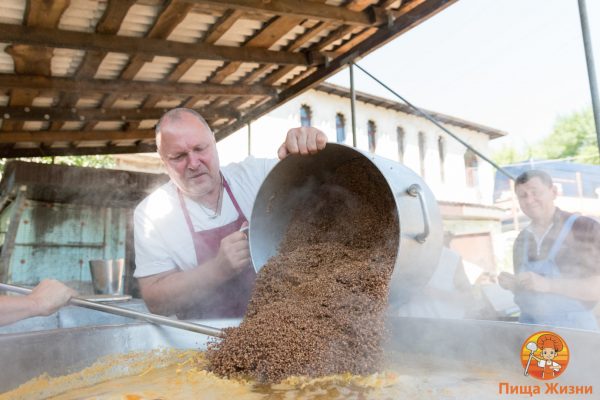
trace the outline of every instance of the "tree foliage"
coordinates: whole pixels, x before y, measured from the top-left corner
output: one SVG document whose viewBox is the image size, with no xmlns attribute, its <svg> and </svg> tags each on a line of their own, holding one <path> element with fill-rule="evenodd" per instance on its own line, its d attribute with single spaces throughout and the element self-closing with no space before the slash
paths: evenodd
<svg viewBox="0 0 600 400">
<path fill-rule="evenodd" d="M 497 164 L 502 165 L 506 165 L 516 163 L 523 160 L 523 155 L 515 148 L 509 145 L 505 145 L 494 153 L 492 158 Z"/>
<path fill-rule="evenodd" d="M 534 148 L 534 158 L 554 159 L 573 158 L 578 162 L 599 164 L 598 151 L 594 121 L 591 107 L 581 111 L 572 113 L 558 118 L 550 135 L 541 141 L 540 145 Z"/>
<path fill-rule="evenodd" d="M 15 160 L 48 164 L 58 164 L 74 166 L 101 168 L 110 168 L 115 167 L 116 163 L 114 158 L 109 155 L 90 155 L 86 156 L 69 156 L 47 157 L 18 158 Z M 4 159 L 0 159 L 0 171 L 3 171 L 6 163 L 11 160 Z"/>
<path fill-rule="evenodd" d="M 531 158 L 548 160 L 567 159 L 586 164 L 600 164 L 594 121 L 591 106 L 583 110 L 571 113 L 557 118 L 551 134 L 523 151 L 519 151 L 506 146 L 494 154 L 494 160 L 502 165 L 523 161 Z"/>
</svg>

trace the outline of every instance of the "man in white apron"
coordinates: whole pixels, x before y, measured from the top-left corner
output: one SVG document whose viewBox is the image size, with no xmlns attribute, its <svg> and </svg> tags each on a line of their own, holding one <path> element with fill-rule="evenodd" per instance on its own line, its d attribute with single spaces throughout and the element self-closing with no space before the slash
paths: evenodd
<svg viewBox="0 0 600 400">
<path fill-rule="evenodd" d="M 512 291 L 515 295 L 515 301 L 520 307 L 519 322 L 593 330 L 598 330 L 598 324 L 593 313 L 593 308 L 600 298 L 600 228 L 600 224 L 593 219 L 559 210 L 554 204 L 557 192 L 550 176 L 543 171 L 531 170 L 523 173 L 515 180 L 515 190 L 521 209 L 531 220 L 531 224 L 519 234 L 515 242 L 513 253 L 515 275 L 503 273 L 499 277 L 499 282 L 503 287 Z"/>
<path fill-rule="evenodd" d="M 271 168 L 276 164 L 276 160 L 248 158 L 242 162 L 220 168 L 215 137 L 205 120 L 195 111 L 183 107 L 168 111 L 156 126 L 157 149 L 171 180 L 156 190 L 139 204 L 134 213 L 134 227 L 136 266 L 134 276 L 138 278 L 142 295 L 150 311 L 165 315 L 175 314 L 181 318 L 230 318 L 243 316 L 254 284 L 255 274 L 250 258 L 247 236 L 241 229 L 247 225 L 258 189 Z M 325 134 L 316 128 L 304 127 L 290 130 L 278 153 L 280 160 L 291 154 L 312 154 L 324 148 L 327 140 Z"/>
</svg>

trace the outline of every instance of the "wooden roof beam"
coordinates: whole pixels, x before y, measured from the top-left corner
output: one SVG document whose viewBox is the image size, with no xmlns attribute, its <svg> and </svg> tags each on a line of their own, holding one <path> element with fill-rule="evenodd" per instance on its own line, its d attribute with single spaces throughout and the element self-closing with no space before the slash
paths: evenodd
<svg viewBox="0 0 600 400">
<path fill-rule="evenodd" d="M 116 34 L 119 30 L 122 23 L 132 5 L 135 5 L 136 0 L 124 0 L 114 1 L 108 1 L 103 15 L 96 27 L 96 32 L 107 34 Z M 101 51 L 87 51 L 74 76 L 79 79 L 89 79 L 94 77 L 107 52 Z M 68 93 L 60 97 L 58 104 L 59 107 L 72 107 L 76 105 L 79 98 L 78 93 Z M 58 121 L 53 121 L 50 126 L 50 130 L 59 130 L 62 126 L 62 122 Z"/>
<path fill-rule="evenodd" d="M 278 93 L 275 88 L 258 85 L 246 86 L 199 83 L 201 84 L 183 83 L 154 82 L 102 79 L 81 80 L 55 77 L 49 78 L 45 76 L 0 74 L 0 89 L 12 89 L 17 88 L 69 92 L 89 92 L 135 94 L 148 95 L 152 94 L 192 96 L 208 95 L 229 96 L 274 96 Z"/>
<path fill-rule="evenodd" d="M 158 56 L 177 57 L 183 59 L 193 59 L 263 63 L 302 65 L 317 65 L 325 62 L 325 56 L 317 53 L 313 54 L 293 52 L 272 51 L 258 48 L 219 46 L 201 43 L 194 44 L 178 42 L 161 39 L 128 37 L 112 35 L 70 31 L 55 29 L 27 27 L 13 24 L 0 23 L 0 35 L 3 41 L 23 44 L 36 45 L 58 48 L 67 48 L 79 50 L 104 51 L 131 54 L 143 55 L 151 57 Z"/>
<path fill-rule="evenodd" d="M 229 125 L 214 131 L 217 141 L 221 140 L 244 126 L 250 121 L 256 120 L 268 112 L 278 104 L 283 103 L 291 99 L 347 66 L 348 63 L 377 49 L 404 32 L 414 27 L 453 4 L 457 0 L 431 0 L 427 1 L 417 0 L 418 5 L 412 7 L 412 2 L 405 5 L 399 11 L 404 13 L 391 25 L 382 27 L 374 34 L 370 36 L 363 42 L 346 53 L 333 60 L 326 66 L 318 69 L 308 76 L 279 93 L 277 98 L 270 99 L 265 103 L 255 108 L 251 112 L 245 113 L 243 117 Z"/>
<path fill-rule="evenodd" d="M 370 7 L 364 11 L 359 12 L 350 10 L 346 8 L 302 0 L 279 0 L 275 1 L 253 0 L 183 0 L 192 3 L 197 3 L 208 4 L 220 7 L 232 8 L 252 12 L 262 12 L 282 16 L 291 16 L 322 21 L 326 21 L 355 26 L 370 26 L 379 25 L 387 21 L 381 11 L 386 11 L 374 7 Z"/>
<path fill-rule="evenodd" d="M 0 158 L 7 158 L 30 157 L 70 156 L 75 155 L 92 155 L 115 154 L 147 153 L 156 152 L 156 148 L 155 144 L 138 143 L 138 144 L 127 146 L 113 146 L 91 147 L 77 147 L 73 146 L 65 147 L 49 147 L 45 146 L 36 148 L 15 148 L 11 149 L 5 148 L 0 149 Z"/>
<path fill-rule="evenodd" d="M 258 32 L 252 37 L 244 43 L 244 48 L 262 48 L 267 49 L 274 45 L 280 38 L 284 36 L 299 23 L 303 21 L 301 19 L 293 17 L 284 16 L 282 17 L 274 18 L 269 22 Z M 235 73 L 240 68 L 241 63 L 237 62 L 233 62 L 227 64 L 220 68 L 210 77 L 209 81 L 213 83 L 221 83 L 229 76 Z"/>
<path fill-rule="evenodd" d="M 147 38 L 162 39 L 167 39 L 172 32 L 185 18 L 187 14 L 191 10 L 192 5 L 187 3 L 183 3 L 177 0 L 169 0 L 165 6 L 152 27 L 146 36 Z M 120 79 L 134 79 L 147 62 L 152 61 L 152 57 L 135 54 L 129 60 L 127 65 L 120 75 Z M 103 100 L 101 104 L 101 108 L 110 108 L 118 99 L 119 95 L 107 95 Z M 86 124 L 86 129 L 92 129 L 95 123 Z M 137 124 L 134 123 L 135 127 L 129 129 L 137 129 Z"/>
<path fill-rule="evenodd" d="M 238 10 L 227 10 L 205 34 L 204 42 L 208 44 L 213 44 L 228 31 L 241 16 L 242 12 Z M 176 82 L 196 63 L 196 59 L 185 59 L 178 64 L 169 74 L 165 80 L 168 82 Z M 153 107 L 160 100 L 160 96 L 154 95 L 147 98 L 144 102 L 143 107 Z"/>
<path fill-rule="evenodd" d="M 52 50 L 43 46 L 29 45 L 17 43 L 10 46 L 5 51 L 11 55 L 14 61 L 15 69 L 16 73 L 32 74 L 50 76 L 51 74 L 51 68 Z M 59 0 L 50 2 L 42 0 L 31 0 L 27 2 L 27 7 L 25 13 L 25 24 L 30 27 L 53 28 L 57 27 L 63 13 L 69 5 L 70 0 Z M 17 88 L 12 91 L 9 104 L 17 106 L 24 106 L 32 104 L 38 93 L 34 91 L 21 90 Z M 17 130 L 22 128 L 22 123 L 15 121 L 10 121 L 2 126 L 3 131 Z"/>
<path fill-rule="evenodd" d="M 129 131 L 115 130 L 70 131 L 63 130 L 59 131 L 31 131 L 5 132 L 0 134 L 0 144 L 5 144 L 9 143 L 13 144 L 21 142 L 46 142 L 101 141 L 124 140 L 142 140 L 155 138 L 155 133 L 153 129 L 147 129 L 143 130 L 133 130 Z"/>
<path fill-rule="evenodd" d="M 205 34 L 202 41 L 206 44 L 213 44 L 223 36 L 235 23 L 243 14 L 241 10 L 227 10 L 211 27 Z M 169 73 L 165 80 L 169 82 L 176 82 L 196 63 L 197 59 L 184 59 Z M 156 95 L 152 95 L 145 99 L 142 106 L 145 108 L 152 107 L 159 102 L 160 97 Z M 130 124 L 130 129 L 137 129 L 137 124 Z M 195 100 L 192 105 L 197 102 L 197 97 L 193 96 L 191 99 Z M 189 103 L 190 99 L 184 103 Z"/>
<path fill-rule="evenodd" d="M 0 119 L 4 116 L 8 116 L 7 120 L 16 121 L 122 121 L 126 122 L 159 119 L 167 110 L 162 108 L 124 109 L 107 109 L 99 108 L 83 109 L 48 107 L 0 107 Z M 210 108 L 195 109 L 201 113 L 206 113 L 208 119 L 228 118 L 235 119 L 241 117 L 240 113 L 227 108 Z"/>
</svg>

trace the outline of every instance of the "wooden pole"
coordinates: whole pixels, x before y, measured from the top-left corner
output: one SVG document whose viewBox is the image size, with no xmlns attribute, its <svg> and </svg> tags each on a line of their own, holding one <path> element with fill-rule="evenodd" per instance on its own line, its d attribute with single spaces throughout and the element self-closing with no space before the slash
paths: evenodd
<svg viewBox="0 0 600 400">
<path fill-rule="evenodd" d="M 10 263 L 15 244 L 19 226 L 22 214 L 25 208 L 25 203 L 27 187 L 23 184 L 18 191 L 15 200 L 7 231 L 0 256 L 0 282 L 6 282 L 10 277 Z"/>
</svg>

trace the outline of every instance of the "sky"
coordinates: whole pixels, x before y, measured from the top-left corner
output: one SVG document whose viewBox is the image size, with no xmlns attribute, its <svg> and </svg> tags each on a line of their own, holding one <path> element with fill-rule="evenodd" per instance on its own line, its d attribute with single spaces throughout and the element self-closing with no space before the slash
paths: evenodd
<svg viewBox="0 0 600 400">
<path fill-rule="evenodd" d="M 512 146 L 522 150 L 550 134 L 557 117 L 570 114 L 592 105 L 577 0 L 460 0 L 433 17 L 360 60 L 356 63 L 417 106 L 468 120 L 508 132 L 506 137 L 492 141 L 492 151 L 505 146 Z M 587 0 L 588 18 L 591 33 L 596 74 L 600 80 L 600 0 Z M 391 93 L 356 68 L 354 75 L 356 90 L 394 99 Z M 326 81 L 349 87 L 349 73 L 347 68 Z"/>
</svg>

